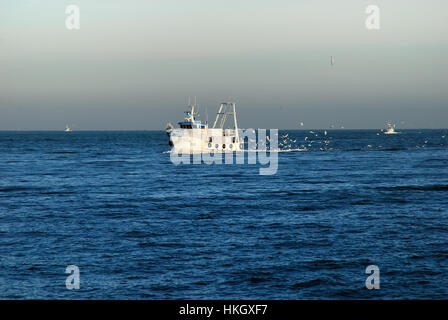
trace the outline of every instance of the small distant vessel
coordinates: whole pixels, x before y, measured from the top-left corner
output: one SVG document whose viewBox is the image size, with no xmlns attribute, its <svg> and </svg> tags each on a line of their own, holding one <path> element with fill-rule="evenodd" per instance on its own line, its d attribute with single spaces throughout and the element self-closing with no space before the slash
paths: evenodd
<svg viewBox="0 0 448 320">
<path fill-rule="evenodd" d="M 208 121 L 203 122 L 197 119 L 200 116 L 195 112 L 196 104 L 190 104 L 185 112 L 186 115 L 183 121 L 178 123 L 180 128 L 176 128 L 170 123 L 167 124 L 166 132 L 169 137 L 169 145 L 173 147 L 173 151 L 180 153 L 225 152 L 244 151 L 244 144 L 242 139 L 241 142 L 238 133 L 238 128 L 236 114 L 236 104 L 233 102 L 226 102 L 221 104 L 214 122 L 212 128 L 209 128 Z M 223 129 L 228 116 L 232 116 L 234 125 L 232 129 Z"/>
<path fill-rule="evenodd" d="M 330 59 L 330 65 L 333 66 L 335 61 L 333 56 L 331 56 Z"/>
<path fill-rule="evenodd" d="M 395 130 L 395 124 L 391 124 L 389 121 L 387 124 L 386 131 L 385 129 L 384 134 L 396 134 L 397 132 Z"/>
<path fill-rule="evenodd" d="M 69 125 L 66 125 L 66 127 L 64 131 L 67 132 L 71 132 L 72 130 Z"/>
</svg>

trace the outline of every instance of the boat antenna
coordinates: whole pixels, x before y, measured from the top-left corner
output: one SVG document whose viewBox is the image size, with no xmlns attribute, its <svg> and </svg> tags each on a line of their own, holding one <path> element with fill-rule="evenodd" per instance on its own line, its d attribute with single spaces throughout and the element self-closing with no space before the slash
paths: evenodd
<svg viewBox="0 0 448 320">
<path fill-rule="evenodd" d="M 207 105 L 205 108 L 206 120 L 207 125 L 208 123 L 208 114 Z"/>
</svg>

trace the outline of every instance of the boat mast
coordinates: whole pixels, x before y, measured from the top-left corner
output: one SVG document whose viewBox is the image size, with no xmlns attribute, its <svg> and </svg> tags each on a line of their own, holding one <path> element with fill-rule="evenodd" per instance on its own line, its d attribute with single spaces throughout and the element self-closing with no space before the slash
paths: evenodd
<svg viewBox="0 0 448 320">
<path fill-rule="evenodd" d="M 220 107 L 218 111 L 217 115 L 212 128 L 216 129 L 219 121 L 219 127 L 217 128 L 223 129 L 228 115 L 233 115 L 234 127 L 234 129 L 237 142 L 238 140 L 238 126 L 236 116 L 236 103 L 232 102 L 227 102 L 225 103 L 221 103 Z"/>
<path fill-rule="evenodd" d="M 188 108 L 190 108 L 185 111 L 186 117 L 184 118 L 188 121 L 193 121 L 195 120 L 194 115 L 195 117 L 195 111 L 196 99 L 196 95 L 195 97 L 195 104 L 191 104 L 190 96 L 188 99 Z"/>
<path fill-rule="evenodd" d="M 222 111 L 224 103 L 221 103 L 220 107 L 218 111 L 217 115 L 212 128 L 216 128 L 217 123 L 221 114 L 222 114 Z"/>
<path fill-rule="evenodd" d="M 238 129 L 236 114 L 236 104 L 234 103 L 232 103 L 233 109 L 234 124 L 234 128 L 236 139 L 237 144 L 239 142 Z"/>
</svg>

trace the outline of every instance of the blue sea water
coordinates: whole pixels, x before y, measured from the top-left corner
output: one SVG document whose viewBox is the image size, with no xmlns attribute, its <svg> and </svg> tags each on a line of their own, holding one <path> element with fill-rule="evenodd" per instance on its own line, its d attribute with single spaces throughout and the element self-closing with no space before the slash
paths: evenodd
<svg viewBox="0 0 448 320">
<path fill-rule="evenodd" d="M 0 299 L 350 299 L 447 299 L 448 292 L 448 130 L 405 130 L 395 135 L 378 134 L 375 130 L 330 130 L 326 136 L 319 129 L 316 136 L 308 131 L 285 131 L 297 144 L 307 146 L 307 151 L 279 153 L 278 171 L 275 175 L 259 176 L 259 165 L 177 165 L 171 164 L 166 134 L 160 131 L 120 132 L 0 132 Z M 380 270 L 380 290 L 367 290 L 365 286 L 367 265 L 377 265 Z M 80 290 L 68 290 L 65 285 L 67 265 L 77 265 L 80 270 Z"/>
</svg>

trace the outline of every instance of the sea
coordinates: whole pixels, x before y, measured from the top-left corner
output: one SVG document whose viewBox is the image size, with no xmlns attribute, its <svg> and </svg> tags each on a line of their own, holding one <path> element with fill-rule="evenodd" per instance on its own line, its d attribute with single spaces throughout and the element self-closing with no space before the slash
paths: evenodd
<svg viewBox="0 0 448 320">
<path fill-rule="evenodd" d="M 278 168 L 274 175 L 260 175 L 261 164 L 173 164 L 168 139 L 164 131 L 98 131 L 48 132 L 0 131 L 0 299 L 323 299 L 448 299 L 448 130 L 402 130 L 397 134 L 387 135 L 378 130 L 320 130 L 281 130 L 279 134 L 283 152 L 278 152 Z"/>
</svg>

